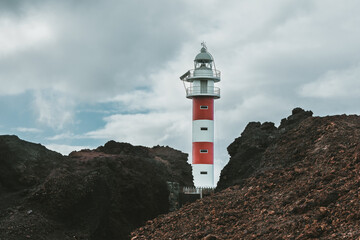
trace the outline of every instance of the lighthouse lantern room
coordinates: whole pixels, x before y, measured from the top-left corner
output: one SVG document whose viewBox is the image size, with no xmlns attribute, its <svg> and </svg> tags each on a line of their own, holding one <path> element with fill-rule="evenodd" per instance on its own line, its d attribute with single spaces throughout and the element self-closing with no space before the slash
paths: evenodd
<svg viewBox="0 0 360 240">
<path fill-rule="evenodd" d="M 179 78 L 184 82 L 187 98 L 192 99 L 193 104 L 192 125 L 192 162 L 194 181 L 196 187 L 214 187 L 214 99 L 220 98 L 220 89 L 214 86 L 215 83 L 220 81 L 220 71 L 216 70 L 215 63 L 212 55 L 207 50 L 205 43 L 202 43 L 202 47 L 199 54 L 196 55 L 194 62 L 194 69 L 188 71 Z"/>
</svg>

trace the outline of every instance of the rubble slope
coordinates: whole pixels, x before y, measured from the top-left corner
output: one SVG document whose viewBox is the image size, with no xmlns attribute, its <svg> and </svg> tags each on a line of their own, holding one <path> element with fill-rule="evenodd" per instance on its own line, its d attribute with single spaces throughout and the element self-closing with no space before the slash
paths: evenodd
<svg viewBox="0 0 360 240">
<path fill-rule="evenodd" d="M 238 139 L 228 148 L 232 157 L 237 155 L 245 158 L 255 156 L 255 165 L 248 172 L 240 168 L 236 168 L 242 164 L 230 162 L 235 159 L 248 163 L 249 159 L 233 158 L 229 163 L 233 169 L 224 181 L 224 190 L 185 206 L 178 211 L 163 215 L 150 221 L 145 225 L 132 233 L 133 239 L 305 239 L 313 238 L 320 239 L 360 239 L 360 116 L 347 115 L 320 117 L 312 117 L 302 109 L 294 109 L 293 115 L 283 121 L 279 128 L 275 128 L 271 123 L 257 124 L 254 131 L 260 132 L 253 141 L 259 147 L 247 153 L 239 146 L 251 145 L 251 139 Z M 250 126 L 242 135 L 246 135 L 249 129 L 254 129 Z M 222 178 L 226 177 L 222 171 Z"/>
</svg>

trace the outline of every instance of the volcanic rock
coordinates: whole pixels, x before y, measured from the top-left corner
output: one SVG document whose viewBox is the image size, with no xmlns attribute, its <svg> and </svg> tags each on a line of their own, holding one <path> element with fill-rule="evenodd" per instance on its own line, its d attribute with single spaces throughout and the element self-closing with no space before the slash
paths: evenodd
<svg viewBox="0 0 360 240">
<path fill-rule="evenodd" d="M 350 115 L 319 117 L 311 117 L 309 112 L 301 111 L 297 109 L 293 115 L 301 113 L 303 117 L 290 117 L 283 121 L 280 128 L 276 129 L 272 124 L 265 124 L 255 123 L 249 124 L 240 137 L 229 146 L 230 160 L 233 170 L 228 169 L 222 173 L 222 190 L 212 195 L 185 206 L 179 210 L 156 218 L 130 235 L 135 239 L 205 239 L 209 237 L 220 239 L 360 239 L 360 177 L 360 116 Z M 257 164 L 250 167 L 252 160 Z M 250 147 L 253 151 L 247 151 L 246 147 Z M 249 165 L 242 168 L 242 164 Z"/>
<path fill-rule="evenodd" d="M 250 122 L 246 127 L 242 134 L 232 143 L 227 148 L 228 152 L 231 157 L 229 162 L 223 169 L 217 186 L 217 190 L 221 190 L 234 185 L 239 185 L 247 178 L 260 169 L 260 165 L 264 162 L 269 162 L 264 157 L 264 153 L 268 148 L 268 147 L 276 144 L 280 136 L 298 125 L 302 121 L 307 118 L 311 117 L 313 113 L 310 111 L 305 111 L 299 107 L 292 110 L 292 115 L 287 118 L 282 119 L 279 128 L 275 127 L 274 123 L 270 122 L 261 123 L 259 122 Z"/>
<path fill-rule="evenodd" d="M 20 140 L 17 136 L 12 135 L 12 136 L 0 136 L 0 194 L 2 195 L 8 192 L 14 192 L 22 190 L 40 183 L 48 176 L 52 169 L 56 168 L 63 159 L 62 155 L 53 151 L 48 150 L 44 146 Z"/>
<path fill-rule="evenodd" d="M 187 155 L 172 148 L 158 146 L 149 148 L 111 141 L 94 150 L 84 150 L 77 152 L 73 152 L 68 156 L 63 156 L 40 145 L 23 141 L 14 136 L 0 136 L 0 187 L 1 192 L 0 201 L 0 239 L 12 240 L 31 239 L 127 239 L 130 231 L 162 213 L 168 212 L 169 205 L 168 200 L 169 194 L 166 182 L 171 181 L 178 182 L 183 185 L 193 186 L 191 167 L 187 162 Z"/>
</svg>

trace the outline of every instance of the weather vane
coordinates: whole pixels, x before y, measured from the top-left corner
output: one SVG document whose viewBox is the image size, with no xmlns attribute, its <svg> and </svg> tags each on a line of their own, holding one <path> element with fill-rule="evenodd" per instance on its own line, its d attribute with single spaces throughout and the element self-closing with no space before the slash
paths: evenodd
<svg viewBox="0 0 360 240">
<path fill-rule="evenodd" d="M 201 44 L 203 48 L 205 48 L 207 50 L 206 44 L 204 40 Z"/>
</svg>

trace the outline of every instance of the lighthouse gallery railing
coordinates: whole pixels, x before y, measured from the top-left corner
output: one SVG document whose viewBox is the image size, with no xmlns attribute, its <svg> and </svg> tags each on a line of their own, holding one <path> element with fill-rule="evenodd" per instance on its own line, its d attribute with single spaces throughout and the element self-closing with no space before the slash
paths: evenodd
<svg viewBox="0 0 360 240">
<path fill-rule="evenodd" d="M 206 69 L 206 74 L 202 72 L 200 74 L 197 70 L 196 72 L 197 69 L 193 69 L 189 70 L 189 77 L 192 78 L 190 77 L 206 76 L 210 76 L 218 78 L 222 77 L 221 76 L 221 72 L 219 70 L 211 69 Z"/>
<path fill-rule="evenodd" d="M 200 86 L 192 87 L 194 86 L 186 88 L 186 93 L 187 97 L 196 96 L 209 96 L 220 97 L 220 88 L 216 87 L 209 87 L 205 88 Z"/>
<path fill-rule="evenodd" d="M 221 75 L 221 73 L 219 70 L 211 69 L 206 69 L 206 72 L 200 72 L 195 70 L 197 69 L 191 69 L 180 77 L 181 80 L 186 81 L 191 78 L 200 77 L 207 77 L 216 78 L 220 79 Z"/>
</svg>

